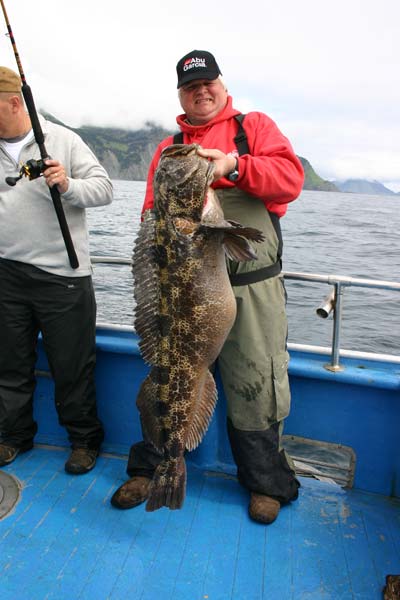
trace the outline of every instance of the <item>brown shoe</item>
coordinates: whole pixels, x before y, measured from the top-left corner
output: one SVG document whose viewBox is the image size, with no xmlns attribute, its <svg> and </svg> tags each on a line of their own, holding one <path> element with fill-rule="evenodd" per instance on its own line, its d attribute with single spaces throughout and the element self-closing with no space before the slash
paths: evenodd
<svg viewBox="0 0 400 600">
<path fill-rule="evenodd" d="M 73 448 L 69 458 L 65 464 L 65 471 L 71 474 L 84 474 L 88 472 L 94 468 L 98 454 L 98 449 L 80 448 Z"/>
<path fill-rule="evenodd" d="M 386 585 L 383 590 L 384 597 L 383 595 L 384 600 L 395 600 L 400 598 L 400 575 L 386 575 Z"/>
<path fill-rule="evenodd" d="M 279 501 L 271 497 L 255 493 L 251 493 L 251 496 L 249 506 L 249 516 L 255 521 L 265 524 L 271 524 L 277 517 L 281 506 Z"/>
<path fill-rule="evenodd" d="M 11 446 L 0 442 L 0 467 L 7 465 L 13 462 L 18 455 L 27 451 L 33 448 L 33 444 L 34 443 L 30 442 L 21 447 L 17 447 Z"/>
<path fill-rule="evenodd" d="M 111 499 L 111 504 L 115 507 L 121 509 L 126 509 L 133 508 L 141 504 L 147 499 L 149 488 L 151 481 L 149 478 L 140 476 L 134 476 L 119 487 L 113 495 Z"/>
</svg>

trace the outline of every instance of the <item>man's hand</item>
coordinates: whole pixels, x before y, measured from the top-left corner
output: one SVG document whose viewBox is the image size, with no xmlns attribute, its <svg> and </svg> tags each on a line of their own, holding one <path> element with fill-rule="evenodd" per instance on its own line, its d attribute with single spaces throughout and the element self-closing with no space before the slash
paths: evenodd
<svg viewBox="0 0 400 600">
<path fill-rule="evenodd" d="M 68 189 L 69 181 L 64 168 L 63 165 L 56 160 L 52 159 L 47 159 L 43 162 L 49 167 L 43 172 L 43 176 L 44 176 L 49 187 L 57 186 L 60 193 L 61 194 L 65 193 Z"/>
<path fill-rule="evenodd" d="M 198 150 L 198 154 L 203 157 L 209 159 L 213 161 L 215 165 L 214 177 L 214 181 L 216 181 L 222 177 L 226 176 L 234 170 L 236 165 L 236 159 L 234 156 L 225 154 L 221 151 L 217 149 L 206 149 L 200 148 Z"/>
</svg>

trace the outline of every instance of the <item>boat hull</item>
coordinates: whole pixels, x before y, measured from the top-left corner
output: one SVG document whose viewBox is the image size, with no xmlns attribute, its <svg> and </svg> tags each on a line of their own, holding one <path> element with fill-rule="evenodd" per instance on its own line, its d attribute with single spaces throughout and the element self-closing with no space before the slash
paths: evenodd
<svg viewBox="0 0 400 600">
<path fill-rule="evenodd" d="M 295 350 L 290 352 L 289 374 L 292 393 L 292 406 L 290 416 L 285 422 L 285 435 L 352 448 L 355 455 L 354 488 L 400 498 L 400 454 L 398 450 L 398 425 L 400 421 L 400 365 L 389 361 L 382 362 L 364 359 L 342 358 L 343 371 L 333 372 L 326 369 L 327 356 L 320 354 Z M 98 328 L 96 380 L 99 414 L 105 426 L 105 438 L 102 451 L 127 455 L 131 444 L 141 438 L 140 422 L 135 403 L 140 384 L 149 371 L 139 352 L 137 337 L 133 332 Z M 203 469 L 234 474 L 235 468 L 226 433 L 226 414 L 224 393 L 217 373 L 219 399 L 214 417 L 200 448 L 188 454 L 188 461 Z M 69 446 L 65 430 L 58 425 L 53 399 L 53 386 L 43 348 L 39 340 L 39 356 L 37 366 L 37 386 L 34 402 L 35 417 L 39 426 L 35 442 L 60 446 Z"/>
</svg>

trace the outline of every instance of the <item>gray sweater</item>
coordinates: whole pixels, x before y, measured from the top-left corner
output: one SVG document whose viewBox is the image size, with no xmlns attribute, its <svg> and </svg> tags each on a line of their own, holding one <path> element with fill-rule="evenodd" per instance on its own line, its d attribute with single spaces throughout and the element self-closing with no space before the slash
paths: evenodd
<svg viewBox="0 0 400 600">
<path fill-rule="evenodd" d="M 91 269 L 85 209 L 108 204 L 112 202 L 112 184 L 106 172 L 88 147 L 77 134 L 61 126 L 54 124 L 39 116 L 45 139 L 47 153 L 63 165 L 69 178 L 69 187 L 67 192 L 60 196 L 79 263 L 79 269 L 71 268 L 49 189 L 43 177 L 30 181 L 24 176 L 13 188 L 7 188 L 3 181 L 4 176 L 17 176 L 19 167 L 3 147 L 0 140 L 0 237 L 0 257 L 31 264 L 48 272 L 63 276 L 85 276 L 91 274 Z M 34 140 L 25 145 L 20 154 L 20 162 L 40 158 L 39 148 Z"/>
</svg>

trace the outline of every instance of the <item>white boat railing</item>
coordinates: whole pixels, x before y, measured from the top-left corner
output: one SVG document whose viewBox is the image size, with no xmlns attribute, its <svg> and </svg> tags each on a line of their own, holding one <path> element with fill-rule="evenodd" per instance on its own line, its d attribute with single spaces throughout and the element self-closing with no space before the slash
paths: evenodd
<svg viewBox="0 0 400 600">
<path fill-rule="evenodd" d="M 331 275 L 311 274 L 295 272 L 283 272 L 282 274 L 285 280 L 291 280 L 312 282 L 325 283 L 333 286 L 321 305 L 316 310 L 317 314 L 323 318 L 327 318 L 332 311 L 333 317 L 333 328 L 331 350 L 331 362 L 325 368 L 332 371 L 338 371 L 343 368 L 340 364 L 340 355 L 343 355 L 340 350 L 340 344 L 344 291 L 346 287 L 354 287 L 382 289 L 394 291 L 400 291 L 400 283 L 380 280 L 376 280 L 364 278 L 357 278 L 346 276 Z M 358 352 L 356 357 L 360 358 L 362 353 Z M 374 355 L 387 357 L 389 355 Z"/>
<path fill-rule="evenodd" d="M 316 352 L 330 355 L 331 359 L 329 364 L 325 365 L 325 369 L 336 372 L 344 369 L 340 364 L 340 357 L 362 358 L 384 362 L 390 362 L 400 364 L 400 356 L 347 350 L 340 349 L 343 302 L 344 291 L 346 287 L 374 288 L 400 292 L 400 283 L 388 281 L 335 275 L 312 274 L 299 272 L 289 272 L 283 271 L 281 275 L 285 280 L 292 280 L 327 284 L 333 287 L 320 306 L 316 309 L 316 313 L 323 318 L 327 318 L 332 312 L 333 320 L 332 342 L 330 347 L 315 346 L 289 343 L 288 349 L 298 350 L 308 352 Z M 91 255 L 91 263 L 126 265 L 130 266 L 132 262 L 130 258 L 122 257 Z M 97 327 L 118 331 L 134 331 L 134 327 L 99 322 Z"/>
</svg>

